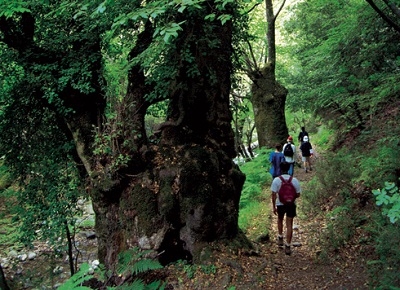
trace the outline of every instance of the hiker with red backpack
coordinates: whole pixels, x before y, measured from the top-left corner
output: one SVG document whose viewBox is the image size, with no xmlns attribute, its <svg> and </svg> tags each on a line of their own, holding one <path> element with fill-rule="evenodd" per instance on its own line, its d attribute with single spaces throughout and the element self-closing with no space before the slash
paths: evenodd
<svg viewBox="0 0 400 290">
<path fill-rule="evenodd" d="M 290 255 L 291 253 L 291 243 L 293 231 L 293 220 L 296 215 L 296 205 L 295 201 L 300 195 L 301 190 L 299 181 L 294 177 L 288 174 L 290 164 L 286 162 L 282 162 L 280 166 L 282 174 L 278 177 L 274 178 L 271 187 L 272 195 L 272 199 L 273 213 L 278 216 L 277 224 L 278 228 L 278 244 L 280 247 L 284 247 L 283 230 L 283 221 L 286 214 L 286 235 L 285 254 Z"/>
</svg>

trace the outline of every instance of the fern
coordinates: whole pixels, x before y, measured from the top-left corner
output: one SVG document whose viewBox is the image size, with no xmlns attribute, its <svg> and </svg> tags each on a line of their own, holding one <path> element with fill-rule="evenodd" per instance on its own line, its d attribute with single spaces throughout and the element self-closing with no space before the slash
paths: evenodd
<svg viewBox="0 0 400 290">
<path fill-rule="evenodd" d="M 71 289 L 78 290 L 90 290 L 91 288 L 83 286 L 81 286 L 85 281 L 89 280 L 93 276 L 87 274 L 89 270 L 89 264 L 85 263 L 81 265 L 80 270 L 76 273 L 62 285 L 57 289 L 60 290 L 73 290 Z"/>
<path fill-rule="evenodd" d="M 128 273 L 132 273 L 136 275 L 152 270 L 161 269 L 162 265 L 156 260 L 149 259 L 143 258 L 151 252 L 149 251 L 142 251 L 138 248 L 134 248 L 127 251 L 120 253 L 119 257 L 119 261 L 117 269 L 118 274 L 122 274 L 123 275 Z"/>
<path fill-rule="evenodd" d="M 160 263 L 158 261 L 154 260 L 147 259 L 143 259 L 136 262 L 133 266 L 132 270 L 135 275 L 140 274 L 138 273 L 143 273 L 148 271 L 153 270 L 161 269 L 162 267 Z"/>
</svg>

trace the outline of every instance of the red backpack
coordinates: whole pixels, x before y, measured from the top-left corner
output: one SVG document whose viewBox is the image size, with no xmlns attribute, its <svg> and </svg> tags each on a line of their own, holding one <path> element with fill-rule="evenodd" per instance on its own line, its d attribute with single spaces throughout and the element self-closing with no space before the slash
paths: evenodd
<svg viewBox="0 0 400 290">
<path fill-rule="evenodd" d="M 293 203 L 297 197 L 298 196 L 295 188 L 293 184 L 292 183 L 292 176 L 287 180 L 286 180 L 281 176 L 278 177 L 281 179 L 282 183 L 278 193 L 280 202 L 281 202 L 286 205 L 289 204 Z"/>
</svg>

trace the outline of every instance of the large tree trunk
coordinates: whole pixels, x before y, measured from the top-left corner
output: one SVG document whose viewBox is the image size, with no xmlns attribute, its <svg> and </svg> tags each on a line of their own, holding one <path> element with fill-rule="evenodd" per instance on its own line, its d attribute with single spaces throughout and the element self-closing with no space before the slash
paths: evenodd
<svg viewBox="0 0 400 290">
<path fill-rule="evenodd" d="M 160 253 L 160 262 L 165 263 L 179 259 L 191 259 L 195 262 L 201 261 L 206 253 L 205 248 L 208 242 L 225 239 L 234 239 L 240 234 L 238 227 L 238 207 L 241 192 L 245 177 L 232 161 L 236 154 L 234 146 L 234 137 L 231 125 L 232 118 L 229 106 L 231 59 L 231 24 L 213 24 L 206 29 L 202 19 L 187 20 L 184 28 L 191 33 L 183 32 L 176 46 L 183 50 L 190 47 L 191 53 L 197 57 L 195 61 L 199 74 L 192 77 L 187 73 L 194 65 L 181 59 L 175 83 L 180 85 L 171 89 L 169 115 L 166 122 L 159 126 L 159 143 L 148 144 L 145 137 L 144 122 L 144 115 L 147 105 L 143 97 L 147 90 L 142 70 L 134 67 L 130 73 L 130 85 L 127 98 L 132 99 L 130 120 L 135 131 L 142 133 L 132 136 L 133 149 L 129 153 L 132 158 L 127 167 L 116 174 L 111 174 L 111 178 L 104 174 L 107 170 L 99 165 L 97 179 L 93 179 L 93 189 L 92 194 L 94 209 L 96 213 L 96 228 L 99 239 L 99 258 L 109 267 L 115 263 L 118 253 L 131 247 L 137 246 Z M 175 59 L 180 60 L 185 53 L 178 50 Z M 211 47 L 207 44 L 212 41 L 219 44 Z M 214 38 L 200 41 L 205 36 Z"/>
<path fill-rule="evenodd" d="M 259 144 L 260 147 L 274 148 L 277 143 L 283 143 L 287 139 L 288 133 L 285 116 L 285 104 L 287 93 L 287 89 L 277 82 L 274 76 L 272 76 L 271 67 L 267 65 L 258 74 L 253 74 L 252 79 L 253 83 L 252 88 L 252 95 L 251 99 L 253 106 Z"/>
<path fill-rule="evenodd" d="M 3 290 L 8 290 L 10 289 L 7 284 L 4 274 L 3 270 L 0 264 L 0 289 Z"/>
<path fill-rule="evenodd" d="M 286 0 L 283 0 L 275 16 L 274 13 L 272 0 L 265 0 L 266 11 L 267 29 L 266 39 L 267 41 L 267 50 L 266 61 L 260 70 L 256 64 L 248 74 L 253 83 L 251 90 L 252 94 L 251 98 L 254 113 L 259 145 L 261 147 L 274 148 L 276 144 L 285 142 L 288 135 L 288 129 L 286 124 L 285 111 L 285 104 L 288 91 L 276 79 L 275 69 L 276 65 L 275 23 L 278 16 L 284 7 Z"/>
</svg>

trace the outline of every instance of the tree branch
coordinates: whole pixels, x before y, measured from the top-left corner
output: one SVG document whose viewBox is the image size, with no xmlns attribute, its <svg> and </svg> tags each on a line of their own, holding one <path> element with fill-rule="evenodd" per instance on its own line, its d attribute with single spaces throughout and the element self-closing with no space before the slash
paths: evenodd
<svg viewBox="0 0 400 290">
<path fill-rule="evenodd" d="M 400 26 L 399 26 L 390 19 L 379 7 L 377 7 L 373 0 L 366 0 L 366 1 L 378 14 L 387 24 L 399 33 L 400 33 Z"/>
</svg>

